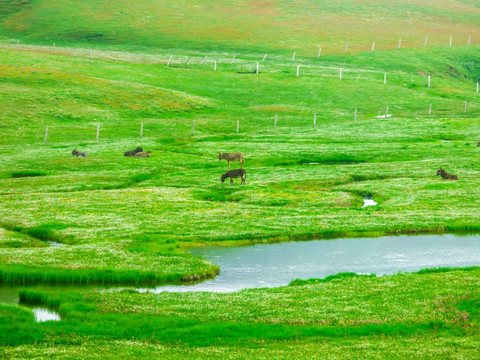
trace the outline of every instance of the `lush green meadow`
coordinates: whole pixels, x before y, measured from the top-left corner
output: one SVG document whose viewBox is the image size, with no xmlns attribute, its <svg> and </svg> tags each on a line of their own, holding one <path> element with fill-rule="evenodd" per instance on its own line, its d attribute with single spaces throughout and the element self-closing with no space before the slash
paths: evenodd
<svg viewBox="0 0 480 360">
<path fill-rule="evenodd" d="M 0 2 L 0 283 L 159 283 L 201 279 L 217 275 L 219 266 L 188 254 L 188 247 L 212 244 L 231 246 L 260 242 L 408 233 L 479 232 L 480 162 L 479 95 L 475 87 L 480 78 L 479 1 L 394 1 L 379 9 L 378 1 L 304 2 L 303 6 L 284 1 L 258 2 L 234 1 L 222 8 L 212 2 L 36 1 Z M 247 290 L 232 294 L 141 294 L 133 292 L 21 292 L 24 303 L 51 306 L 63 316 L 60 323 L 36 323 L 29 309 L 0 304 L 0 355 L 7 358 L 113 358 L 134 356 L 182 358 L 475 358 L 478 345 L 478 268 L 377 277 L 339 276 L 327 281 L 300 281 L 283 288 Z M 244 152 L 247 184 L 220 184 L 220 177 L 227 169 L 226 161 L 218 162 L 218 152 Z M 151 158 L 126 158 L 123 153 L 139 146 L 152 151 Z M 440 166 L 459 177 L 458 181 L 445 181 L 434 174 Z M 72 158 L 72 149 L 88 152 L 88 158 Z M 374 198 L 378 206 L 362 208 L 364 198 Z M 423 48 L 424 37 L 429 35 L 429 46 Z M 322 46 L 322 57 L 316 58 L 318 46 Z M 343 55 L 344 44 L 349 41 L 349 51 Z M 466 46 L 467 35 L 472 35 L 471 46 Z M 403 38 L 402 49 L 397 49 L 398 38 Z M 455 46 L 447 46 L 451 34 Z M 367 51 L 376 39 L 375 51 Z"/>
<path fill-rule="evenodd" d="M 60 322 L 36 323 L 28 309 L 1 305 L 0 313 L 6 321 L 1 323 L 0 342 L 12 345 L 1 349 L 0 354 L 8 358 L 22 358 L 51 356 L 62 359 L 135 357 L 174 358 L 297 358 L 301 357 L 337 359 L 346 358 L 452 358 L 475 359 L 478 354 L 479 298 L 479 268 L 378 277 L 366 276 L 336 276 L 327 281 L 319 281 L 273 289 L 251 289 L 232 294 L 190 293 L 139 294 L 134 292 L 45 293 L 27 290 L 20 293 L 21 299 L 30 303 L 47 305 L 57 310 L 63 316 Z"/>
</svg>

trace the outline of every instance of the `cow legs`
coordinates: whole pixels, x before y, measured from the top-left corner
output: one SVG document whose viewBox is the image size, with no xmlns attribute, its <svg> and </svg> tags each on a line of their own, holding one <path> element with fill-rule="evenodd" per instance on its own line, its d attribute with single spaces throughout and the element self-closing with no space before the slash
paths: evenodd
<svg viewBox="0 0 480 360">
<path fill-rule="evenodd" d="M 230 178 L 230 184 L 234 184 L 233 179 L 234 178 Z"/>
<path fill-rule="evenodd" d="M 245 184 L 245 177 L 243 176 L 241 176 L 241 184 Z"/>
<path fill-rule="evenodd" d="M 228 161 L 228 167 L 230 170 L 230 161 Z"/>
</svg>

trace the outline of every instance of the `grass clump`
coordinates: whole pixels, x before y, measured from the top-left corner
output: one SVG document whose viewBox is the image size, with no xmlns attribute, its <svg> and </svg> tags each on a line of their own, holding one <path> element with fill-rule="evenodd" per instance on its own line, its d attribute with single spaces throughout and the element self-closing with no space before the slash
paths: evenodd
<svg viewBox="0 0 480 360">
<path fill-rule="evenodd" d="M 321 279 L 313 279 L 315 278 L 304 280 L 300 279 L 296 279 L 290 282 L 288 286 L 300 286 L 319 283 L 326 282 L 330 282 L 338 280 L 349 279 L 361 277 L 376 277 L 376 275 L 374 274 L 360 274 L 349 272 L 345 272 L 343 273 L 339 273 L 335 275 L 331 275 Z"/>
</svg>

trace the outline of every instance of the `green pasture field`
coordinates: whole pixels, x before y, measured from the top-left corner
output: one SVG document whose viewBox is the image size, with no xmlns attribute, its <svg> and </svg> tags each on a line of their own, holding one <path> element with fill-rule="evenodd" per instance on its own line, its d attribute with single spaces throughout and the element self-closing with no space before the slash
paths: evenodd
<svg viewBox="0 0 480 360">
<path fill-rule="evenodd" d="M 194 258 L 183 253 L 184 248 L 209 243 L 246 243 L 344 236 L 365 236 L 383 234 L 478 230 L 479 164 L 478 97 L 475 86 L 480 74 L 477 46 L 413 50 L 409 49 L 326 57 L 319 61 L 304 61 L 298 78 L 295 64 L 283 59 L 263 62 L 260 74 L 244 73 L 245 62 L 220 64 L 215 72 L 210 64 L 185 66 L 93 59 L 33 50 L 1 49 L 2 69 L 1 105 L 2 111 L 1 223 L 4 232 L 0 254 L 2 279 L 15 282 L 32 276 L 31 268 L 49 270 L 48 282 L 57 282 L 54 269 L 118 271 L 125 265 L 120 259 L 159 253 L 166 262 L 170 254 L 186 264 L 184 269 L 145 277 L 149 281 L 168 280 L 212 275 L 218 270 L 206 263 L 194 271 Z M 244 152 L 247 185 L 220 183 L 220 175 L 227 170 L 226 161 L 218 162 L 218 152 Z M 123 152 L 141 145 L 153 155 L 146 159 L 123 157 Z M 92 252 L 108 245 L 118 252 L 99 261 L 89 261 Z M 460 177 L 458 182 L 444 181 L 434 173 L 440 166 Z M 44 245 L 49 240 L 76 246 L 60 248 L 24 249 Z M 111 275 L 106 276 L 81 274 L 82 281 L 112 281 Z M 373 197 L 379 205 L 364 209 L 362 199 Z M 72 158 L 72 148 L 88 152 L 88 158 Z M 385 113 L 388 105 L 391 118 L 377 118 Z M 64 257 L 74 250 L 75 254 L 68 263 Z M 100 127 L 99 141 L 95 141 L 97 123 Z M 139 138 L 140 124 L 144 123 L 143 138 Z M 431 88 L 427 87 L 427 74 L 431 75 Z M 135 266 L 150 261 L 142 258 Z M 50 129 L 44 143 L 45 127 Z M 338 68 L 344 69 L 340 81 Z"/>
<path fill-rule="evenodd" d="M 420 358 L 425 359 L 452 358 L 475 359 L 478 354 L 479 296 L 479 268 L 467 268 L 440 272 L 426 272 L 381 277 L 344 275 L 331 277 L 328 281 L 317 281 L 273 289 L 253 289 L 231 294 L 187 293 L 140 294 L 127 291 L 121 292 L 45 293 L 27 290 L 20 293 L 21 301 L 51 307 L 61 314 L 63 321 L 36 323 L 29 309 L 10 306 L 0 306 L 0 313 L 4 321 L 0 325 L 0 342 L 9 345 L 0 349 L 0 354 L 6 358 L 40 358 L 51 356 L 61 359 L 88 358 L 124 358 L 145 356 L 155 358 L 299 358 L 303 357 L 323 359 L 363 358 L 384 359 Z"/>
<path fill-rule="evenodd" d="M 16 0 L 0 2 L 0 268 L 0 283 L 160 283 L 196 280 L 215 276 L 220 270 L 214 263 L 189 255 L 188 248 L 212 244 L 229 246 L 278 241 L 446 232 L 475 233 L 480 229 L 480 132 L 479 123 L 480 37 L 478 1 L 392 1 L 379 8 L 379 1 L 231 2 L 220 8 L 216 2 L 146 1 L 130 2 Z M 22 291 L 24 304 L 42 304 L 60 312 L 62 322 L 36 323 L 29 308 L 0 305 L 0 356 L 7 358 L 122 358 L 135 357 L 206 358 L 476 358 L 478 346 L 478 268 L 376 277 L 341 275 L 325 280 L 298 281 L 282 288 L 246 290 L 233 294 L 141 294 L 129 291 L 107 293 Z M 218 152 L 244 152 L 247 184 L 219 182 L 228 165 L 218 161 Z M 140 146 L 153 152 L 150 158 L 124 158 L 123 153 Z M 434 173 L 441 167 L 458 176 L 459 181 L 444 181 Z M 72 158 L 72 149 L 88 152 L 88 158 Z M 364 198 L 373 198 L 379 205 L 362 208 Z M 429 46 L 423 47 L 425 36 L 429 36 Z M 320 45 L 323 56 L 315 58 Z M 454 47 L 447 46 L 451 34 Z M 375 51 L 368 51 L 375 39 Z"/>
</svg>

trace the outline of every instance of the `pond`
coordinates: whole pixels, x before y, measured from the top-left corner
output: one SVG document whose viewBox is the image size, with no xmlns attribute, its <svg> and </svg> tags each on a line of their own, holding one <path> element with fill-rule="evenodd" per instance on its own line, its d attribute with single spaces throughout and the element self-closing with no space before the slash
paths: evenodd
<svg viewBox="0 0 480 360">
<path fill-rule="evenodd" d="M 248 288 L 285 286 L 295 279 L 322 278 L 342 272 L 352 272 L 362 274 L 374 273 L 378 275 L 393 274 L 399 272 L 411 272 L 426 268 L 480 266 L 480 235 L 457 236 L 453 235 L 423 235 L 419 236 L 392 236 L 373 238 L 355 238 L 262 244 L 239 247 L 207 247 L 191 249 L 192 253 L 212 261 L 220 266 L 221 272 L 216 278 L 192 285 L 171 285 L 148 288 L 144 286 L 92 285 L 79 285 L 49 286 L 43 284 L 28 286 L 35 289 L 44 290 L 54 289 L 79 290 L 94 289 L 108 291 L 117 290 L 121 288 L 135 288 L 141 292 L 149 292 L 160 293 L 165 291 L 174 292 L 201 291 L 218 292 L 232 292 Z M 14 304 L 18 303 L 18 290 L 26 286 L 0 286 L 0 302 Z"/>
<path fill-rule="evenodd" d="M 295 279 L 322 278 L 342 272 L 352 272 L 362 274 L 375 274 L 379 275 L 392 274 L 399 272 L 411 272 L 426 268 L 443 267 L 463 267 L 480 265 L 480 235 L 457 236 L 449 235 L 392 236 L 373 238 L 358 238 L 261 244 L 251 246 L 227 248 L 219 247 L 208 247 L 193 249 L 192 253 L 212 261 L 220 266 L 221 272 L 216 278 L 195 285 L 163 286 L 153 289 L 144 289 L 143 291 L 161 292 L 166 291 L 196 291 L 231 292 L 247 288 L 284 286 Z"/>
</svg>

